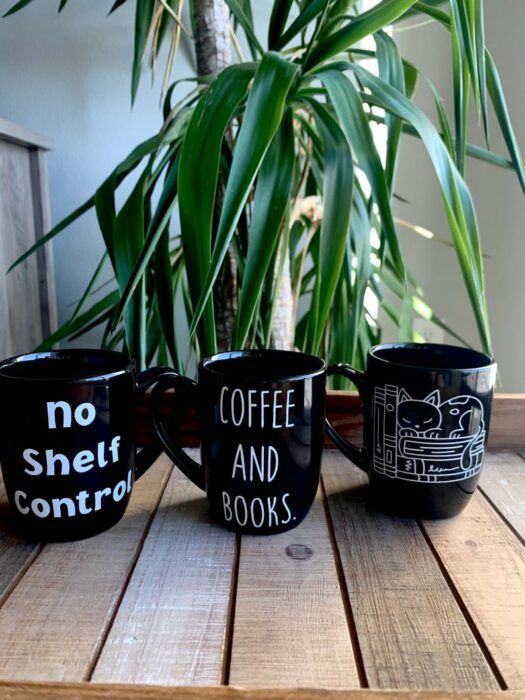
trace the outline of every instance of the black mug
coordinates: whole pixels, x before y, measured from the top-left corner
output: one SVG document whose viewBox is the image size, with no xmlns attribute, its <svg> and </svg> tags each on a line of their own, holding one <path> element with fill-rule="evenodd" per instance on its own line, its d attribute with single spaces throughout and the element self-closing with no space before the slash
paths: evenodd
<svg viewBox="0 0 525 700">
<path fill-rule="evenodd" d="M 17 518 L 19 528 L 31 539 L 64 541 L 88 537 L 108 529 L 120 520 L 127 506 L 135 479 L 139 478 L 160 454 L 161 448 L 157 443 L 137 453 L 135 442 L 136 405 L 140 395 L 166 371 L 155 367 L 136 376 L 133 362 L 127 355 L 117 352 L 75 349 L 64 351 L 38 352 L 8 359 L 0 363 L 0 459 L 7 496 Z"/>
<path fill-rule="evenodd" d="M 171 459 L 197 486 L 206 491 L 213 512 L 226 527 L 240 533 L 259 535 L 275 534 L 295 528 L 306 516 L 315 498 L 318 487 L 324 436 L 326 368 L 324 361 L 319 358 L 297 352 L 274 350 L 246 350 L 221 353 L 201 362 L 198 371 L 198 384 L 173 372 L 170 378 L 162 377 L 152 394 L 153 418 L 158 435 Z M 174 405 L 193 403 L 198 408 L 202 465 L 193 460 L 174 442 L 161 414 L 161 399 L 168 388 L 175 388 Z"/>
<path fill-rule="evenodd" d="M 366 372 L 360 372 L 347 365 L 332 366 L 327 371 L 345 376 L 356 385 L 364 405 L 364 447 L 357 447 L 342 438 L 329 423 L 326 430 L 339 449 L 359 467 L 369 473 L 371 505 L 381 510 L 404 516 L 433 519 L 448 518 L 461 512 L 474 492 L 480 476 L 488 434 L 493 392 L 496 376 L 496 365 L 491 357 L 475 350 L 447 345 L 406 343 L 378 345 L 368 352 Z"/>
</svg>

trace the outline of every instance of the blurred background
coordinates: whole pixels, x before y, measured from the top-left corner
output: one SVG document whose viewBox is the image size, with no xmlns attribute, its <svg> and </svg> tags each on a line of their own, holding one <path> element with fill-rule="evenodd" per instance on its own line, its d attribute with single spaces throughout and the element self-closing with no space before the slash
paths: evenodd
<svg viewBox="0 0 525 700">
<path fill-rule="evenodd" d="M 48 156 L 51 221 L 56 223 L 91 195 L 112 169 L 138 142 L 156 133 L 160 126 L 159 100 L 162 74 L 152 87 L 144 75 L 133 109 L 130 100 L 130 72 L 134 16 L 132 3 L 128 3 L 106 19 L 109 4 L 100 0 L 70 3 L 58 17 L 55 0 L 38 0 L 21 12 L 0 22 L 0 116 L 53 138 L 55 146 Z M 515 174 L 469 158 L 466 176 L 475 202 L 486 260 L 487 294 L 495 354 L 499 363 L 503 391 L 525 391 L 525 242 L 523 197 Z M 432 242 L 400 224 L 398 228 L 404 254 L 434 310 L 476 347 L 480 344 L 453 247 L 447 246 L 450 236 L 436 177 L 424 148 L 418 139 L 403 135 L 397 191 L 407 202 L 396 202 L 397 217 L 417 224 L 436 237 Z M 519 143 L 525 143 L 525 92 L 522 85 L 524 58 L 525 1 L 521 0 L 490 1 L 485 4 L 486 41 L 498 65 Z M 53 241 L 59 324 L 70 316 L 104 249 L 94 213 L 90 212 Z M 432 21 L 414 29 L 409 20 L 393 30 L 402 55 L 416 63 L 436 85 L 451 114 L 450 45 L 446 35 Z M 192 74 L 191 55 L 183 44 L 175 63 L 173 79 Z M 437 343 L 447 339 L 437 328 L 420 321 L 418 332 Z M 415 101 L 431 114 L 431 92 L 420 84 Z M 491 149 L 506 155 L 499 129 L 493 129 Z M 384 321 L 384 341 L 397 339 L 398 330 Z M 94 330 L 76 344 L 96 345 L 101 334 Z M 262 22 L 269 3 L 259 0 L 255 5 Z M 474 130 L 470 140 L 481 139 L 482 130 Z M 11 4 L 3 2 L 0 7 L 4 12 Z"/>
</svg>

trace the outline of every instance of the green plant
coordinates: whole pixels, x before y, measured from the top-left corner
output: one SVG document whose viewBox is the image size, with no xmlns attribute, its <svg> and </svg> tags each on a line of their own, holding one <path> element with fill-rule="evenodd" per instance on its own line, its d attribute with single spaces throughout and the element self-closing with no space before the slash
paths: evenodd
<svg viewBox="0 0 525 700">
<path fill-rule="evenodd" d="M 65 338 L 75 338 L 98 324 L 104 326 L 103 347 L 125 346 L 142 367 L 156 359 L 183 370 L 187 349 L 175 330 L 175 315 L 183 308 L 188 320 L 190 342 L 197 355 L 209 355 L 217 350 L 215 295 L 220 292 L 220 273 L 229 257 L 233 258 L 237 309 L 229 344 L 235 348 L 270 345 L 283 284 L 291 285 L 294 347 L 361 366 L 368 347 L 380 339 L 379 323 L 365 307 L 365 295 L 373 296 L 400 328 L 402 338 L 412 338 L 411 319 L 417 313 L 444 325 L 424 301 L 422 292 L 405 266 L 392 210 L 401 133 L 417 136 L 425 146 L 435 169 L 458 260 L 484 349 L 491 351 L 484 287 L 483 261 L 473 203 L 463 177 L 466 156 L 515 170 L 525 190 L 525 173 L 495 64 L 484 44 L 483 0 L 449 0 L 445 12 L 443 0 L 383 0 L 364 12 L 356 0 L 273 0 L 265 50 L 253 23 L 250 0 L 226 0 L 231 13 L 233 43 L 238 47 L 235 32 L 243 31 L 252 57 L 224 68 L 215 77 L 195 76 L 195 86 L 178 105 L 171 102 L 175 83 L 166 90 L 163 108 L 164 122 L 161 132 L 141 144 L 120 163 L 92 197 L 45 236 L 44 243 L 94 206 L 107 250 L 69 321 L 41 345 L 46 348 Z M 402 58 L 386 27 L 408 18 L 430 17 L 450 34 L 453 61 L 454 113 L 453 126 L 433 85 L 438 130 L 412 100 L 419 70 Z M 154 63 L 163 40 L 172 37 L 167 76 L 182 32 L 186 31 L 182 13 L 183 0 L 136 0 L 136 26 L 132 97 L 138 88 L 143 57 L 149 44 Z M 473 95 L 488 138 L 488 102 L 492 104 L 509 151 L 509 159 L 467 142 L 469 94 Z M 107 263 L 113 268 L 116 288 L 92 303 L 99 275 Z M 372 122 L 386 123 L 387 141 L 385 164 L 381 162 L 372 134 Z M 125 179 L 141 168 L 126 203 L 117 211 L 114 195 Z M 377 76 L 362 65 L 371 58 L 377 59 Z M 364 50 L 359 42 L 372 34 L 375 48 Z M 21 0 L 10 11 L 16 11 L 34 0 Z M 116 0 L 113 10 L 128 0 Z M 198 11 L 194 0 L 190 18 Z M 388 301 L 392 292 L 398 303 Z"/>
</svg>

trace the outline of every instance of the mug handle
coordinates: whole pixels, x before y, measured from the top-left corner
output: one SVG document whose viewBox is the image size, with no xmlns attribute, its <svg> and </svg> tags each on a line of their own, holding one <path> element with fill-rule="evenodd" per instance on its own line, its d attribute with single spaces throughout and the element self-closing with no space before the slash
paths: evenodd
<svg viewBox="0 0 525 700">
<path fill-rule="evenodd" d="M 325 426 L 327 434 L 342 453 L 361 469 L 366 472 L 368 469 L 368 451 L 365 446 L 361 448 L 354 445 L 340 435 L 329 420 L 325 417 Z M 336 375 L 342 375 L 354 383 L 362 400 L 364 401 L 364 396 L 367 385 L 366 377 L 364 373 L 353 368 L 349 364 L 339 363 L 327 367 L 327 376 Z"/>
<path fill-rule="evenodd" d="M 162 447 L 156 441 L 141 448 L 141 450 L 135 453 L 135 480 L 140 479 L 144 474 L 155 462 L 162 452 Z M 142 397 L 145 392 L 160 380 L 160 378 L 171 371 L 167 368 L 161 367 L 152 367 L 139 373 L 136 378 L 136 388 L 137 402 Z"/>
<path fill-rule="evenodd" d="M 152 416 L 157 436 L 161 443 L 166 453 L 177 466 L 196 486 L 205 492 L 205 473 L 201 464 L 194 460 L 178 445 L 172 439 L 162 417 L 160 409 L 160 402 L 167 389 L 173 388 L 177 391 L 177 401 L 181 395 L 182 401 L 182 408 L 184 413 L 188 405 L 192 403 L 196 404 L 198 396 L 198 386 L 196 382 L 173 371 L 164 373 L 152 392 Z"/>
</svg>

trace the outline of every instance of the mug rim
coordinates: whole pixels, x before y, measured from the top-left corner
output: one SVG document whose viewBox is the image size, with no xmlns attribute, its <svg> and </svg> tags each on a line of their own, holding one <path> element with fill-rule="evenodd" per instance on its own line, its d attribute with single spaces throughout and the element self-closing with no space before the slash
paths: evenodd
<svg viewBox="0 0 525 700">
<path fill-rule="evenodd" d="M 209 372 L 217 376 L 226 377 L 231 377 L 232 373 L 216 369 L 213 365 L 217 362 L 227 360 L 234 360 L 238 358 L 249 357 L 265 357 L 274 356 L 283 358 L 285 356 L 290 359 L 300 357 L 305 360 L 317 363 L 318 367 L 312 371 L 292 373 L 275 378 L 253 374 L 244 374 L 237 378 L 244 380 L 263 382 L 284 381 L 298 381 L 322 375 L 326 372 L 327 365 L 324 359 L 315 355 L 292 350 L 270 349 L 248 349 L 246 350 L 234 350 L 217 353 L 200 361 L 198 366 L 199 372 L 204 371 Z"/>
<path fill-rule="evenodd" d="M 379 344 L 374 346 L 369 349 L 368 354 L 369 359 L 394 367 L 402 367 L 416 370 L 446 372 L 457 372 L 462 373 L 488 370 L 498 367 L 495 359 L 486 353 L 470 348 L 457 345 L 442 343 L 395 342 Z M 429 350 L 436 349 L 454 351 L 460 350 L 473 356 L 479 358 L 479 364 L 475 364 L 467 367 L 456 367 L 450 366 L 436 367 L 389 359 L 378 354 L 381 350 L 400 349 L 416 349 L 420 351 L 424 348 Z"/>
<path fill-rule="evenodd" d="M 98 381 L 105 381 L 135 371 L 135 361 L 124 352 L 89 348 L 72 348 L 70 349 L 25 353 L 10 357 L 0 361 L 0 379 L 4 379 L 19 382 L 53 382 L 82 383 Z M 18 364 L 25 363 L 30 364 L 36 360 L 47 359 L 51 361 L 74 360 L 83 357 L 97 357 L 103 360 L 120 360 L 122 366 L 116 369 L 109 370 L 106 372 L 93 369 L 93 373 L 78 374 L 72 373 L 68 376 L 66 372 L 61 376 L 50 377 L 19 375 L 4 370 L 14 367 Z"/>
</svg>

